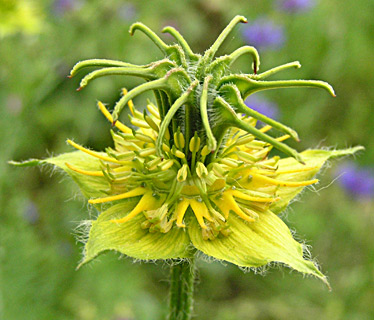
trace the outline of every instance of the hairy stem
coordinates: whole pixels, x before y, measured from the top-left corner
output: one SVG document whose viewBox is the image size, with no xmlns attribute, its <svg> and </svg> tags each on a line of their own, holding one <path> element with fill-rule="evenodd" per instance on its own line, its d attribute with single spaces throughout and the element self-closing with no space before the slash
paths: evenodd
<svg viewBox="0 0 374 320">
<path fill-rule="evenodd" d="M 171 266 L 171 274 L 170 272 L 171 281 L 169 303 L 169 311 L 168 320 L 190 320 L 192 316 L 193 306 L 193 295 L 195 272 L 195 264 L 194 257 L 190 259 L 179 262 L 175 262 L 175 264 Z"/>
</svg>

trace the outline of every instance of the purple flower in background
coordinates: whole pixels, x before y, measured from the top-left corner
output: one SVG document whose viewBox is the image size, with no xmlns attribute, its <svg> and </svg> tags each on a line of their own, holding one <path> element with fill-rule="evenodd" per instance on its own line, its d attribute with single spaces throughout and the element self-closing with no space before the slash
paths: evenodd
<svg viewBox="0 0 374 320">
<path fill-rule="evenodd" d="M 279 0 L 277 5 L 279 6 L 277 7 L 283 11 L 285 11 L 293 13 L 300 12 L 304 12 L 309 10 L 314 7 L 316 3 L 315 0 Z"/>
<path fill-rule="evenodd" d="M 119 18 L 125 21 L 133 21 L 137 16 L 137 9 L 134 4 L 130 3 L 125 3 L 121 5 L 118 10 L 118 14 Z"/>
<path fill-rule="evenodd" d="M 338 181 L 346 191 L 357 197 L 361 197 L 366 198 L 374 197 L 374 172 L 373 168 L 360 168 L 352 162 L 347 162 L 340 166 L 337 171 L 337 174 L 339 177 Z"/>
<path fill-rule="evenodd" d="M 277 120 L 279 116 L 279 111 L 278 106 L 274 103 L 265 99 L 260 96 L 256 95 L 251 95 L 245 100 L 245 104 L 252 109 L 266 116 L 275 120 Z"/>
<path fill-rule="evenodd" d="M 31 201 L 28 201 L 28 202 L 23 213 L 23 217 L 28 223 L 32 224 L 36 224 L 39 220 L 40 218 L 38 209 L 35 204 Z"/>
<path fill-rule="evenodd" d="M 54 12 L 58 15 L 62 15 L 70 11 L 76 10 L 82 6 L 82 1 L 80 0 L 55 0 L 54 3 L 53 8 L 54 6 Z"/>
<path fill-rule="evenodd" d="M 275 49 L 280 47 L 285 43 L 285 37 L 284 26 L 276 24 L 271 20 L 263 18 L 259 18 L 251 23 L 248 23 L 243 29 L 242 35 L 246 42 L 260 49 Z"/>
</svg>

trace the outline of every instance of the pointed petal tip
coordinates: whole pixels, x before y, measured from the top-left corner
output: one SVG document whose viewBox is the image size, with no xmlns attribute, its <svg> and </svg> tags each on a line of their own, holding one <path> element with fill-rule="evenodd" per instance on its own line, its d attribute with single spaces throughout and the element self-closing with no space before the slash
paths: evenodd
<svg viewBox="0 0 374 320">
<path fill-rule="evenodd" d="M 36 166 L 40 164 L 45 163 L 41 160 L 35 159 L 28 159 L 30 160 L 22 161 L 15 161 L 11 160 L 7 162 L 10 166 L 11 165 L 19 167 L 34 166 Z"/>
<path fill-rule="evenodd" d="M 82 90 L 84 88 L 80 86 L 81 87 L 79 87 L 75 90 L 78 92 Z"/>
</svg>

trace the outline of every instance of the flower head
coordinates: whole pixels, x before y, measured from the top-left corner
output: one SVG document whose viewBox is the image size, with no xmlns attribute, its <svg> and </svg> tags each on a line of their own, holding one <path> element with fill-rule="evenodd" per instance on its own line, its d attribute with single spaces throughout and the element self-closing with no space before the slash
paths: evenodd
<svg viewBox="0 0 374 320">
<path fill-rule="evenodd" d="M 80 84 L 80 90 L 96 78 L 108 75 L 139 76 L 147 81 L 129 91 L 123 89 L 123 97 L 116 103 L 112 115 L 100 101 L 99 109 L 116 129 L 111 132 L 115 144 L 101 152 L 92 151 L 68 139 L 68 143 L 78 151 L 43 160 L 31 160 L 18 165 L 52 164 L 65 170 L 77 183 L 88 200 L 100 213 L 96 220 L 91 221 L 82 263 L 86 263 L 106 250 L 115 250 L 137 259 L 163 259 L 191 257 L 198 250 L 209 256 L 228 261 L 243 267 L 259 267 L 272 262 L 281 262 L 301 272 L 325 279 L 314 263 L 303 258 L 303 246 L 294 240 L 289 229 L 277 215 L 304 187 L 318 183 L 315 175 L 328 158 L 355 153 L 359 148 L 337 151 L 309 150 L 300 154 L 282 142 L 289 138 L 298 139 L 296 131 L 250 108 L 243 101 L 253 92 L 284 87 L 320 87 L 333 94 L 331 86 L 321 81 L 264 81 L 269 76 L 284 69 L 301 66 L 297 61 L 257 74 L 260 62 L 256 49 L 247 45 L 230 54 L 214 59 L 216 51 L 236 24 L 247 21 L 239 15 L 232 20 L 205 55 L 194 54 L 184 39 L 172 26 L 162 30 L 171 34 L 179 43 L 175 45 L 167 45 L 145 25 L 136 22 L 130 29 L 130 33 L 140 29 L 165 53 L 165 59 L 143 66 L 117 61 L 96 59 L 79 62 L 72 70 L 71 77 L 86 66 L 102 68 L 85 75 Z M 237 58 L 246 53 L 252 58 L 253 74 L 231 74 L 230 68 Z M 155 92 L 156 104 L 149 101 L 143 113 L 133 105 L 132 99 L 142 93 L 151 90 Z M 120 113 L 128 105 L 131 126 L 127 126 L 119 120 Z M 290 157 L 268 156 L 273 146 Z M 266 133 L 273 128 L 284 134 L 275 138 Z M 258 119 L 267 125 L 260 129 L 255 128 Z"/>
</svg>

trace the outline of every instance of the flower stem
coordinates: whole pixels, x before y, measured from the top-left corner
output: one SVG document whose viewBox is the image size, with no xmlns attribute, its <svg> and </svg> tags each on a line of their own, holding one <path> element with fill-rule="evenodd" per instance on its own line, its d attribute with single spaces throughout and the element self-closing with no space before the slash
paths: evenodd
<svg viewBox="0 0 374 320">
<path fill-rule="evenodd" d="M 168 320 L 190 320 L 192 316 L 193 306 L 193 293 L 195 273 L 195 264 L 194 258 L 189 259 L 181 262 L 175 262 L 171 267 L 171 274 L 170 272 L 171 281 L 169 303 L 169 311 Z"/>
</svg>

